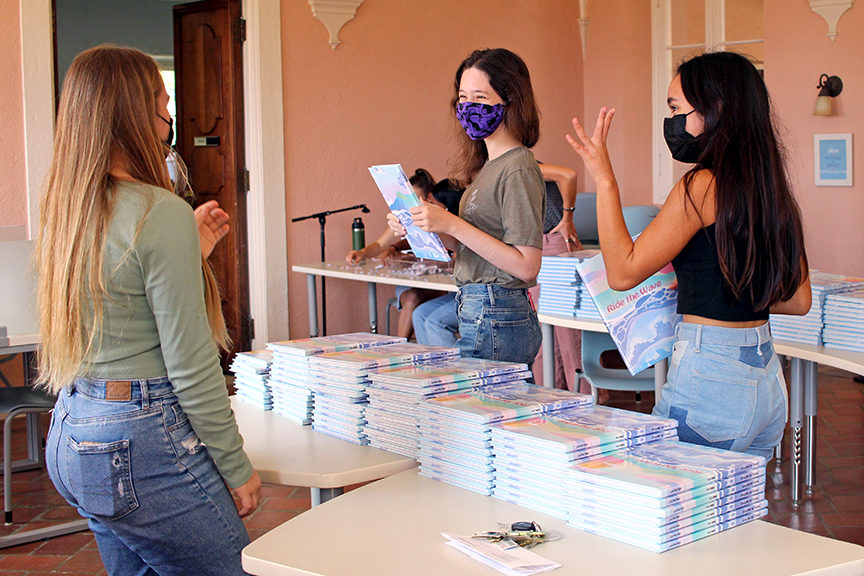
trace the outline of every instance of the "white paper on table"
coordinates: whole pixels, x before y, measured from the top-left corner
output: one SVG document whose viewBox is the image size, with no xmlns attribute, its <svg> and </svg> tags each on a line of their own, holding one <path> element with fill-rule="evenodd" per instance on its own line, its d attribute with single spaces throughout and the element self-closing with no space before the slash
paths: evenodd
<svg viewBox="0 0 864 576">
<path fill-rule="evenodd" d="M 460 551 L 509 576 L 528 576 L 556 569 L 562 565 L 551 561 L 527 549 L 518 546 L 508 549 L 504 549 L 497 545 L 485 540 L 441 532 L 442 536 L 448 539 L 447 544 Z"/>
</svg>

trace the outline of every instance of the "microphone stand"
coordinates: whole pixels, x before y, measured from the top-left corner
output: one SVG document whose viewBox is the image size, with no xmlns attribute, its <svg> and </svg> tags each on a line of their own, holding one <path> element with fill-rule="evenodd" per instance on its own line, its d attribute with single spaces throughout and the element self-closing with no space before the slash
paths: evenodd
<svg viewBox="0 0 864 576">
<path fill-rule="evenodd" d="M 324 211 L 309 215 L 292 219 L 291 222 L 297 222 L 309 219 L 317 218 L 320 225 L 320 255 L 321 263 L 325 263 L 325 231 L 326 219 L 329 215 L 352 210 L 359 209 L 364 213 L 369 213 L 370 209 L 364 204 L 359 204 L 351 207 L 328 211 Z M 326 323 L 326 292 L 325 277 L 321 276 L 322 310 L 322 336 L 327 336 Z"/>
</svg>

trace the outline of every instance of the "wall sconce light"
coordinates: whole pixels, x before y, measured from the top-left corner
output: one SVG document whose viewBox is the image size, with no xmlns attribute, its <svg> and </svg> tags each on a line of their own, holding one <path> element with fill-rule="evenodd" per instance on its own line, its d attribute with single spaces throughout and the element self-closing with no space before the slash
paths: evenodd
<svg viewBox="0 0 864 576">
<path fill-rule="evenodd" d="M 831 98 L 837 97 L 842 91 L 843 85 L 841 79 L 837 76 L 829 76 L 823 73 L 820 77 L 820 84 L 816 87 L 820 89 L 817 99 L 814 115 L 829 116 L 833 115 L 832 103 Z"/>
</svg>

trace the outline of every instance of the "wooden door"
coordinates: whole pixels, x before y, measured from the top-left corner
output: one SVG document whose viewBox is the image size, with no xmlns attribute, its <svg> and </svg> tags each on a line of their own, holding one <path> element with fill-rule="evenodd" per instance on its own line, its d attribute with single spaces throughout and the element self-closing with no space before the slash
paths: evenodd
<svg viewBox="0 0 864 576">
<path fill-rule="evenodd" d="M 248 180 L 245 165 L 243 117 L 242 43 L 245 39 L 245 27 L 241 15 L 241 0 L 204 0 L 174 7 L 174 27 L 177 119 L 177 151 L 187 164 L 191 184 L 195 193 L 194 206 L 215 199 L 230 215 L 231 231 L 209 258 L 222 290 L 223 310 L 230 335 L 234 344 L 232 352 L 250 350 L 253 326 L 249 313 L 249 293 L 246 218 L 246 193 Z"/>
</svg>

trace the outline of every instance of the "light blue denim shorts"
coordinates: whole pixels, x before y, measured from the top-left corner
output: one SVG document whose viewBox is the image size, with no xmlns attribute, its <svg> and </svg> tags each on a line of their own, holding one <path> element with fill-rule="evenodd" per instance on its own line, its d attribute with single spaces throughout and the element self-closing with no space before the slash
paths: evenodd
<svg viewBox="0 0 864 576">
<path fill-rule="evenodd" d="M 459 288 L 456 298 L 460 337 L 456 344 L 462 357 L 469 357 L 532 364 L 541 345 L 542 335 L 536 312 L 532 308 L 525 289 L 514 289 L 488 284 L 469 284 Z"/>
<path fill-rule="evenodd" d="M 681 441 L 759 455 L 770 459 L 774 449 L 781 441 L 788 416 L 788 402 L 786 385 L 778 357 L 775 353 L 768 323 L 754 328 L 733 328 L 709 326 L 682 322 L 678 325 L 667 381 L 662 390 L 662 397 L 652 413 L 658 416 L 673 418 L 679 422 L 678 434 Z"/>
<path fill-rule="evenodd" d="M 58 395 L 46 447 L 46 465 L 52 481 L 62 496 L 86 518 L 95 535 L 100 554 L 109 575 L 188 575 L 235 576 L 243 574 L 240 552 L 249 542 L 249 537 L 228 489 L 206 448 L 193 429 L 167 378 L 120 381 L 108 381 L 80 378 Z"/>
</svg>

